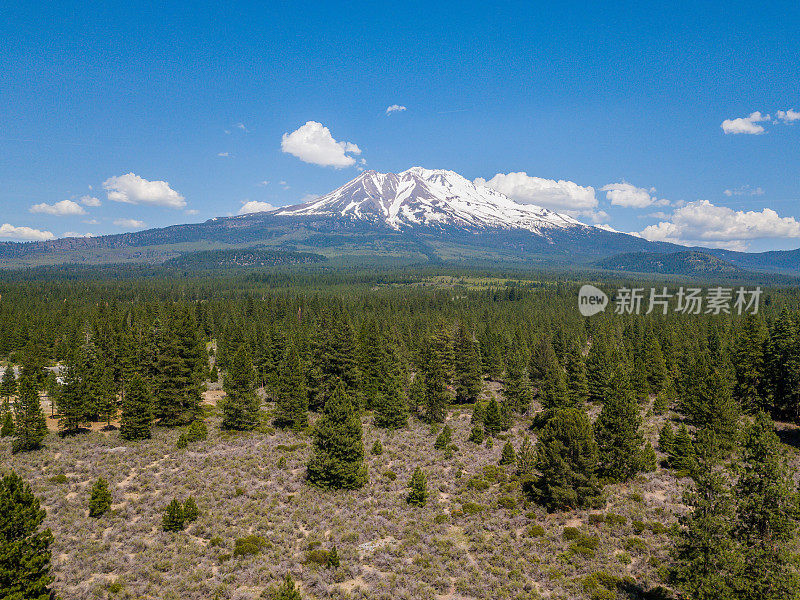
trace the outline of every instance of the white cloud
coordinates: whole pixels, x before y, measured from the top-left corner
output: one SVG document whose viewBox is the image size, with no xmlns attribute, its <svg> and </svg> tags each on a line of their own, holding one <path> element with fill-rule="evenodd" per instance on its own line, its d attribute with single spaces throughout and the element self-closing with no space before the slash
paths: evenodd
<svg viewBox="0 0 800 600">
<path fill-rule="evenodd" d="M 245 132 L 246 132 L 250 131 L 248 129 L 243 123 L 240 122 L 235 124 L 235 127 Z"/>
<path fill-rule="evenodd" d="M 756 123 L 770 120 L 770 115 L 764 115 L 757 111 L 752 113 L 747 117 L 743 117 L 732 119 L 728 119 L 724 120 L 721 126 L 725 134 L 759 134 L 764 133 L 764 127 Z"/>
<path fill-rule="evenodd" d="M 796 111 L 792 109 L 788 109 L 790 110 L 784 111 L 779 110 L 776 114 L 777 118 L 785 123 L 789 124 L 795 121 L 800 120 L 800 112 Z"/>
<path fill-rule="evenodd" d="M 0 238 L 6 238 L 24 241 L 41 241 L 53 239 L 55 236 L 49 231 L 44 231 L 24 226 L 17 227 L 7 223 L 0 226 Z"/>
<path fill-rule="evenodd" d="M 139 229 L 145 227 L 146 223 L 140 220 L 133 219 L 127 218 L 120 218 L 113 221 L 113 224 L 119 227 L 126 228 L 130 228 Z"/>
<path fill-rule="evenodd" d="M 230 157 L 230 153 L 228 152 L 220 152 L 216 154 L 219 157 Z"/>
<path fill-rule="evenodd" d="M 764 190 L 760 187 L 753 188 L 749 185 L 745 185 L 738 188 L 732 189 L 727 189 L 723 192 L 727 197 L 736 196 L 746 195 L 753 196 L 759 196 L 764 194 Z"/>
<path fill-rule="evenodd" d="M 276 207 L 266 202 L 256 201 L 246 201 L 242 203 L 242 206 L 239 210 L 238 214 L 247 214 L 270 211 L 275 209 Z"/>
<path fill-rule="evenodd" d="M 69 232 L 65 232 L 63 237 L 68 238 L 90 238 L 95 236 L 91 233 L 83 233 L 83 234 L 78 232 L 68 231 Z"/>
<path fill-rule="evenodd" d="M 184 208 L 187 204 L 184 197 L 179 193 L 171 188 L 167 181 L 149 181 L 132 173 L 113 177 L 106 180 L 103 185 L 107 192 L 109 200 L 125 203 L 154 205 L 177 209 Z"/>
<path fill-rule="evenodd" d="M 506 174 L 498 173 L 488 181 L 482 178 L 475 179 L 474 183 L 492 188 L 523 204 L 533 204 L 546 208 L 572 215 L 586 215 L 591 217 L 604 218 L 608 216 L 603 213 L 595 212 L 598 204 L 594 188 L 581 186 L 571 181 L 545 179 L 537 177 L 529 176 L 524 172 L 513 172 Z"/>
<path fill-rule="evenodd" d="M 687 204 L 674 212 L 669 220 L 647 227 L 641 232 L 641 236 L 651 241 L 662 241 L 683 244 L 722 247 L 737 249 L 747 248 L 747 240 L 777 238 L 800 238 L 800 222 L 793 217 L 780 217 L 773 209 L 765 208 L 760 211 L 735 211 L 729 207 L 717 206 L 706 200 L 699 200 Z"/>
<path fill-rule="evenodd" d="M 269 183 L 269 181 L 267 180 L 263 180 L 257 185 L 263 186 L 267 186 Z"/>
<path fill-rule="evenodd" d="M 101 203 L 100 199 L 89 195 L 85 195 L 80 198 L 80 203 L 85 206 L 92 207 L 100 207 Z"/>
<path fill-rule="evenodd" d="M 645 208 L 652 205 L 664 206 L 669 204 L 668 200 L 658 199 L 653 195 L 656 190 L 651 187 L 650 189 L 640 188 L 623 181 L 622 183 L 609 184 L 599 189 L 606 192 L 606 196 L 612 205 L 633 208 Z"/>
<path fill-rule="evenodd" d="M 195 209 L 188 209 L 183 212 L 187 215 L 194 216 L 195 216 L 199 214 L 199 210 Z"/>
<path fill-rule="evenodd" d="M 70 200 L 62 200 L 51 205 L 46 203 L 35 204 L 28 210 L 33 213 L 40 213 L 59 216 L 70 216 L 86 214 L 86 211 L 78 204 Z"/>
<path fill-rule="evenodd" d="M 386 115 L 389 115 L 394 112 L 402 111 L 406 111 L 407 107 L 401 105 L 395 104 L 391 105 L 386 108 Z"/>
<path fill-rule="evenodd" d="M 89 219 L 87 220 L 86 220 L 81 221 L 85 224 L 94 225 L 98 225 L 99 223 L 100 222 L 96 219 Z"/>
<path fill-rule="evenodd" d="M 281 147 L 283 152 L 290 154 L 305 162 L 322 166 L 332 166 L 336 168 L 350 167 L 356 163 L 356 159 L 348 154 L 361 155 L 361 150 L 356 144 L 349 142 L 338 142 L 333 138 L 329 129 L 317 121 L 309 121 L 291 133 L 285 133 L 282 137 Z"/>
</svg>

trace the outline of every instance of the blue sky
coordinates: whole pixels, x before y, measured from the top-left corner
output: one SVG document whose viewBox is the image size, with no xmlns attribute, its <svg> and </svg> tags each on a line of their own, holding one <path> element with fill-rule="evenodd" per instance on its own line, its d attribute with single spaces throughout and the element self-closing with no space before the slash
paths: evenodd
<svg viewBox="0 0 800 600">
<path fill-rule="evenodd" d="M 452 169 L 472 180 L 479 178 L 522 202 L 541 203 L 591 222 L 657 239 L 754 250 L 800 247 L 800 43 L 800 3 L 668 3 L 661 7 L 646 3 L 445 3 L 227 3 L 166 6 L 132 1 L 126 3 L 4 2 L 0 14 L 0 240 L 92 233 L 97 235 L 199 220 L 240 212 L 245 203 L 290 204 L 337 187 L 365 168 L 386 172 L 417 166 Z M 406 107 L 387 114 L 391 105 Z"/>
</svg>

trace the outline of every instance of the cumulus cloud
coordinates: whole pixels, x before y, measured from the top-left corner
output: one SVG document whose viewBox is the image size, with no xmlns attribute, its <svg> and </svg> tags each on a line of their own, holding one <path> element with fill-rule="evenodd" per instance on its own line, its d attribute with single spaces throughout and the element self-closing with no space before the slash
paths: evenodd
<svg viewBox="0 0 800 600">
<path fill-rule="evenodd" d="M 795 121 L 800 120 L 800 112 L 790 109 L 786 111 L 779 110 L 776 114 L 777 118 L 785 123 L 789 124 Z"/>
<path fill-rule="evenodd" d="M 95 236 L 91 233 L 81 233 L 77 232 L 70 231 L 66 232 L 65 232 L 63 237 L 68 238 L 90 238 Z"/>
<path fill-rule="evenodd" d="M 657 189 L 651 187 L 650 189 L 640 188 L 626 182 L 609 184 L 599 189 L 606 192 L 606 196 L 612 205 L 633 208 L 644 208 L 654 205 L 662 206 L 670 204 L 668 200 L 658 199 L 653 195 Z"/>
<path fill-rule="evenodd" d="M 41 241 L 53 239 L 55 236 L 49 231 L 40 230 L 24 226 L 14 226 L 8 223 L 4 223 L 0 228 L 0 238 L 4 238 L 25 241 Z"/>
<path fill-rule="evenodd" d="M 187 204 L 184 197 L 179 193 L 171 188 L 167 181 L 149 181 L 131 172 L 124 175 L 112 177 L 106 180 L 103 185 L 107 192 L 109 200 L 131 204 L 140 204 L 161 206 L 176 209 L 183 209 Z"/>
<path fill-rule="evenodd" d="M 770 115 L 763 115 L 760 111 L 752 112 L 748 117 L 743 117 L 732 119 L 728 119 L 724 120 L 721 126 L 725 134 L 748 134 L 755 135 L 764 133 L 764 127 L 757 123 L 770 120 Z"/>
<path fill-rule="evenodd" d="M 85 206 L 92 207 L 101 207 L 101 202 L 99 198 L 87 195 L 85 195 L 80 198 L 80 203 Z"/>
<path fill-rule="evenodd" d="M 524 172 L 513 172 L 506 174 L 499 173 L 487 181 L 482 178 L 477 178 L 473 183 L 494 189 L 522 204 L 533 204 L 556 211 L 572 215 L 585 215 L 598 218 L 607 217 L 604 213 L 596 213 L 598 203 L 594 188 L 581 186 L 571 181 L 545 179 L 528 175 Z"/>
<path fill-rule="evenodd" d="M 727 197 L 736 196 L 748 195 L 751 196 L 759 196 L 764 194 L 764 190 L 760 187 L 753 188 L 749 185 L 745 185 L 738 188 L 732 189 L 727 189 L 723 192 Z"/>
<path fill-rule="evenodd" d="M 749 240 L 775 238 L 800 238 L 800 222 L 793 217 L 781 217 L 773 209 L 765 208 L 760 211 L 735 211 L 731 208 L 715 205 L 706 200 L 698 200 L 684 205 L 673 213 L 670 220 L 646 227 L 641 233 L 642 237 L 651 241 L 662 241 L 683 244 L 745 249 Z"/>
<path fill-rule="evenodd" d="M 69 200 L 63 200 L 52 204 L 43 203 L 32 205 L 29 211 L 33 213 L 39 213 L 60 216 L 70 216 L 87 214 L 86 212 L 80 205 L 73 201 Z"/>
<path fill-rule="evenodd" d="M 401 105 L 395 104 L 391 105 L 386 108 L 386 115 L 389 115 L 394 112 L 405 111 L 407 110 L 407 107 Z"/>
<path fill-rule="evenodd" d="M 256 201 L 246 201 L 242 203 L 242 207 L 239 209 L 238 214 L 247 214 L 270 211 L 275 209 L 276 207 L 266 202 Z"/>
<path fill-rule="evenodd" d="M 317 121 L 309 121 L 295 131 L 283 134 L 281 146 L 283 152 L 290 154 L 307 163 L 338 168 L 353 166 L 357 160 L 351 155 L 361 155 L 361 150 L 356 144 L 349 142 L 337 142 L 333 137 L 329 129 Z"/>
<path fill-rule="evenodd" d="M 126 228 L 138 229 L 142 228 L 146 225 L 144 221 L 128 218 L 120 218 L 113 221 L 114 225 L 119 227 Z"/>
</svg>

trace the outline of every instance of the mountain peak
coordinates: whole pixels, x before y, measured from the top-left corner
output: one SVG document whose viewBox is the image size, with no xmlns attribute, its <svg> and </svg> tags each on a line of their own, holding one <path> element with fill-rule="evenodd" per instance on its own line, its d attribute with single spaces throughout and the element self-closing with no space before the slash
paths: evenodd
<svg viewBox="0 0 800 600">
<path fill-rule="evenodd" d="M 382 173 L 372 170 L 365 171 L 339 188 L 310 202 L 280 209 L 273 214 L 287 216 L 309 216 L 316 215 L 330 218 L 369 222 L 389 227 L 396 230 L 423 227 L 442 229 L 452 227 L 468 230 L 505 229 L 522 229 L 542 234 L 547 229 L 586 227 L 571 217 L 553 212 L 535 205 L 521 204 L 490 188 L 479 186 L 453 171 L 415 166 L 399 173 Z"/>
</svg>

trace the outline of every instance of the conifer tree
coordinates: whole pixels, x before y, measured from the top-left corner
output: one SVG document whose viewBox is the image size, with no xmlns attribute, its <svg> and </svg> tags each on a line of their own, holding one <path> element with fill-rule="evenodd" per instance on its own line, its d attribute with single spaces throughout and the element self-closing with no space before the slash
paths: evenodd
<svg viewBox="0 0 800 600">
<path fill-rule="evenodd" d="M 165 509 L 165 513 L 162 520 L 162 529 L 165 531 L 182 531 L 185 527 L 186 522 L 185 518 L 183 505 L 175 497 Z"/>
<path fill-rule="evenodd" d="M 407 426 L 408 422 L 408 402 L 402 388 L 394 378 L 390 387 L 384 392 L 379 392 L 375 403 L 374 422 L 376 427 L 391 429 L 399 429 Z"/>
<path fill-rule="evenodd" d="M 286 573 L 283 581 L 280 586 L 273 591 L 269 597 L 269 600 L 302 600 L 302 596 L 297 588 L 295 583 L 290 574 Z"/>
<path fill-rule="evenodd" d="M 376 439 L 372 447 L 371 452 L 374 455 L 379 455 L 383 454 L 383 447 L 380 439 Z"/>
<path fill-rule="evenodd" d="M 110 510 L 112 502 L 112 497 L 106 480 L 100 477 L 93 485 L 91 490 L 89 504 L 89 516 L 95 518 L 99 518 Z"/>
<path fill-rule="evenodd" d="M 482 424 L 478 423 L 472 429 L 468 441 L 472 442 L 476 444 L 483 444 L 485 437 L 485 433 L 484 428 Z"/>
<path fill-rule="evenodd" d="M 613 387 L 613 379 L 614 371 L 612 361 L 612 354 L 604 340 L 598 339 L 593 342 L 586 361 L 586 368 L 588 400 L 595 403 L 602 403 Z"/>
<path fill-rule="evenodd" d="M 455 380 L 456 402 L 461 403 L 473 403 L 477 401 L 482 391 L 483 385 L 483 379 L 480 354 L 477 343 L 474 339 L 472 333 L 462 323 L 459 327 L 455 347 L 454 365 L 455 371 Z"/>
<path fill-rule="evenodd" d="M 542 430 L 538 440 L 536 466 L 540 475 L 532 484 L 528 490 L 533 499 L 551 511 L 576 509 L 595 506 L 600 498 L 602 490 L 597 480 L 598 451 L 592 430 L 592 426 L 585 412 L 579 409 L 563 409 L 556 411 Z"/>
<path fill-rule="evenodd" d="M 737 597 L 732 587 L 732 576 L 737 570 L 736 550 L 731 537 L 733 522 L 733 505 L 729 488 L 724 475 L 717 467 L 713 456 L 700 456 L 692 469 L 693 489 L 685 494 L 683 502 L 693 510 L 682 518 L 671 555 L 670 580 L 688 598 L 699 600 L 718 600 Z"/>
<path fill-rule="evenodd" d="M 661 346 L 657 338 L 649 331 L 645 337 L 643 345 L 644 371 L 648 389 L 650 392 L 658 394 L 663 388 L 667 379 L 667 369 Z"/>
<path fill-rule="evenodd" d="M 14 434 L 14 421 L 12 411 L 8 411 L 3 417 L 2 425 L 0 428 L 0 438 L 3 438 L 11 436 Z"/>
<path fill-rule="evenodd" d="M 444 422 L 447 408 L 450 399 L 447 390 L 447 382 L 448 378 L 438 352 L 434 351 L 429 351 L 424 380 L 426 388 L 425 391 L 425 417 L 428 422 Z"/>
<path fill-rule="evenodd" d="M 767 339 L 767 333 L 757 315 L 747 315 L 743 320 L 740 331 L 735 338 L 732 353 L 732 361 L 736 375 L 736 379 L 733 391 L 734 397 L 742 408 L 751 412 L 769 409 L 764 398 L 765 376 L 765 359 L 764 352 Z"/>
<path fill-rule="evenodd" d="M 185 522 L 188 523 L 195 521 L 199 516 L 199 510 L 197 505 L 193 497 L 189 496 L 185 501 L 183 507 L 183 514 Z"/>
<path fill-rule="evenodd" d="M 434 448 L 438 450 L 444 450 L 449 447 L 452 442 L 452 432 L 451 428 L 446 424 L 437 437 L 434 443 Z"/>
<path fill-rule="evenodd" d="M 35 377 L 31 371 L 24 371 L 19 383 L 18 397 L 15 406 L 15 425 L 14 430 L 16 437 L 12 444 L 12 452 L 32 451 L 40 448 L 47 432 L 46 421 L 41 408 L 39 394 Z"/>
<path fill-rule="evenodd" d="M 660 432 L 658 445 L 661 451 L 668 455 L 672 455 L 674 451 L 675 435 L 674 429 L 668 420 L 663 426 Z"/>
<path fill-rule="evenodd" d="M 2 476 L 0 480 L 0 598 L 12 600 L 50 600 L 52 592 L 49 587 L 54 579 L 50 576 L 52 534 L 49 528 L 40 532 L 39 528 L 47 515 L 29 487 L 13 470 Z"/>
<path fill-rule="evenodd" d="M 785 307 L 780 316 L 775 321 L 770 328 L 765 357 L 767 379 L 766 392 L 771 398 L 773 416 L 800 423 L 800 327 L 796 319 Z"/>
<path fill-rule="evenodd" d="M 408 396 L 408 404 L 410 413 L 415 416 L 419 415 L 420 411 L 426 404 L 426 392 L 427 388 L 424 371 L 420 370 L 416 372 L 416 373 L 409 387 Z"/>
<path fill-rule="evenodd" d="M 417 467 L 414 472 L 408 484 L 409 492 L 406 499 L 407 503 L 417 506 L 423 506 L 426 504 L 428 496 L 426 476 L 420 467 Z"/>
<path fill-rule="evenodd" d="M 8 411 L 8 402 L 12 396 L 14 396 L 17 392 L 17 378 L 13 366 L 9 364 L 5 369 L 2 380 L 0 383 L 0 396 L 4 401 L 3 405 L 4 407 L 4 411 Z"/>
<path fill-rule="evenodd" d="M 59 422 L 59 428 L 65 433 L 75 433 L 82 427 L 90 422 L 91 414 L 91 409 L 88 404 L 88 395 L 84 379 L 81 362 L 74 358 L 65 365 L 62 376 L 64 381 L 60 395 L 59 410 L 60 415 Z"/>
<path fill-rule="evenodd" d="M 738 551 L 743 560 L 743 569 L 737 584 L 740 597 L 768 600 L 778 600 L 800 596 L 800 580 L 791 556 L 796 547 L 798 524 L 798 495 L 784 451 L 769 418 L 761 412 L 747 431 L 743 445 L 741 473 L 735 488 L 737 524 L 733 535 L 738 543 Z"/>
<path fill-rule="evenodd" d="M 151 435 L 152 409 L 153 400 L 152 395 L 143 378 L 139 373 L 135 373 L 128 382 L 123 401 L 122 408 L 120 430 L 120 437 L 125 440 L 134 440 L 149 439 Z"/>
<path fill-rule="evenodd" d="M 279 427 L 286 427 L 298 431 L 304 429 L 308 426 L 308 393 L 306 377 L 297 347 L 293 344 L 289 344 L 278 371 L 276 412 L 275 425 Z"/>
<path fill-rule="evenodd" d="M 222 429 L 244 431 L 255 429 L 258 423 L 259 401 L 255 391 L 253 364 L 247 347 L 243 343 L 233 355 L 230 368 L 224 379 L 223 388 L 226 394 L 222 407 L 223 416 L 221 424 Z"/>
<path fill-rule="evenodd" d="M 507 441 L 502 449 L 501 456 L 499 463 L 502 466 L 512 465 L 516 463 L 517 458 L 516 453 L 510 441 Z"/>
<path fill-rule="evenodd" d="M 351 323 L 344 311 L 338 306 L 333 312 L 324 314 L 315 332 L 312 347 L 313 369 L 308 373 L 310 382 L 309 399 L 309 406 L 315 410 L 321 409 L 338 384 L 342 382 L 350 394 L 360 394 L 361 374 L 359 369 L 356 337 Z M 354 395 L 354 401 L 358 402 L 358 398 Z"/>
<path fill-rule="evenodd" d="M 567 386 L 565 372 L 557 360 L 544 375 L 539 388 L 539 398 L 543 408 L 550 410 L 554 410 L 572 407 L 571 400 Z"/>
<path fill-rule="evenodd" d="M 569 401 L 569 405 L 574 407 L 581 406 L 589 397 L 586 367 L 580 348 L 577 344 L 572 344 L 566 354 L 565 359 L 567 394 Z"/>
<path fill-rule="evenodd" d="M 690 434 L 685 424 L 682 424 L 676 433 L 672 451 L 669 456 L 669 460 L 670 466 L 680 473 L 688 473 L 692 467 L 695 454 L 694 445 Z"/>
<path fill-rule="evenodd" d="M 313 453 L 307 468 L 307 478 L 312 484 L 330 488 L 351 489 L 362 487 L 367 481 L 367 470 L 364 464 L 364 450 L 362 436 L 362 428 L 358 410 L 353 401 L 352 396 L 341 381 L 325 404 L 322 416 L 315 426 L 314 436 Z"/>
<path fill-rule="evenodd" d="M 519 349 L 515 349 L 510 356 L 507 365 L 507 371 L 503 391 L 504 403 L 511 411 L 521 414 L 527 412 L 533 399 L 533 391 L 526 371 L 525 362 L 525 358 Z"/>
<path fill-rule="evenodd" d="M 641 424 L 638 407 L 627 373 L 623 368 L 616 370 L 614 388 L 606 399 L 600 414 L 594 426 L 594 430 L 599 452 L 599 468 L 602 475 L 610 480 L 620 482 L 628 481 L 640 471 L 642 466 L 642 453 L 643 439 L 639 431 Z"/>
<path fill-rule="evenodd" d="M 711 358 L 707 352 L 699 355 L 687 373 L 682 404 L 683 411 L 698 428 L 710 428 L 716 435 L 723 448 L 731 449 L 734 444 L 738 428 L 739 409 L 732 396 L 730 383 L 722 371 L 711 363 Z"/>
<path fill-rule="evenodd" d="M 508 430 L 510 426 L 510 416 L 501 404 L 492 398 L 487 405 L 483 418 L 484 430 L 487 436 L 493 436 L 502 431 Z"/>
<path fill-rule="evenodd" d="M 656 471 L 658 467 L 658 459 L 654 448 L 651 442 L 647 441 L 642 452 L 642 463 L 641 467 L 642 471 L 647 472 L 647 473 Z"/>
<path fill-rule="evenodd" d="M 531 441 L 529 436 L 526 435 L 517 454 L 517 473 L 519 476 L 524 478 L 530 476 L 534 471 L 536 463 L 536 451 L 535 447 Z"/>
</svg>

